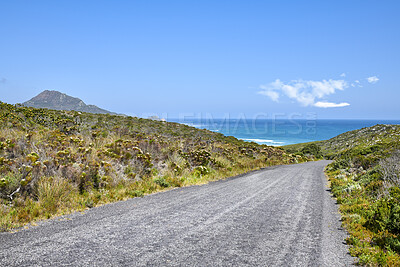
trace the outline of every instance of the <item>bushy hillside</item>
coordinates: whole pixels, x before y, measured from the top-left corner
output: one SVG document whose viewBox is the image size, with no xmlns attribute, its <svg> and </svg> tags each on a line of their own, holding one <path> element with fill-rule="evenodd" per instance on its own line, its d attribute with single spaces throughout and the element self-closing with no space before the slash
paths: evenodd
<svg viewBox="0 0 400 267">
<path fill-rule="evenodd" d="M 337 200 L 341 204 L 340 209 L 343 219 L 343 223 L 351 235 L 347 241 L 351 246 L 351 254 L 358 257 L 360 265 L 381 266 L 400 266 L 400 129 L 400 125 L 376 125 L 376 126 L 348 132 L 328 140 L 312 143 L 319 146 L 325 157 L 335 160 L 327 168 L 327 173 L 330 179 L 332 191 Z M 299 144 L 286 147 L 287 151 L 301 154 L 302 148 L 311 144 Z"/>
<path fill-rule="evenodd" d="M 0 229 L 6 230 L 40 218 L 47 218 L 57 214 L 88 208 L 105 203 L 138 196 L 167 188 L 207 182 L 242 173 L 265 166 L 306 161 L 305 157 L 289 155 L 280 149 L 243 141 L 206 130 L 202 130 L 180 124 L 105 114 L 96 114 L 31 108 L 0 103 Z"/>
<path fill-rule="evenodd" d="M 368 149 L 380 152 L 385 152 L 386 149 L 392 150 L 391 147 L 397 148 L 400 138 L 400 125 L 375 125 L 375 126 L 347 132 L 339 135 L 328 140 L 283 146 L 286 151 L 289 151 L 295 153 L 301 152 L 304 147 L 310 144 L 317 144 L 326 158 L 336 158 L 339 156 L 345 156 L 358 151 L 365 155 L 370 154 Z M 384 151 L 377 148 L 384 148 Z"/>
</svg>

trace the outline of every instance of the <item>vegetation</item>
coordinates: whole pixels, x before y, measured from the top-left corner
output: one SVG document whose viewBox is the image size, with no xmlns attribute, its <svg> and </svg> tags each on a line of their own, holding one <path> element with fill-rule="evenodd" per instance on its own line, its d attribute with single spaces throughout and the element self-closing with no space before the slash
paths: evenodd
<svg viewBox="0 0 400 267">
<path fill-rule="evenodd" d="M 326 170 L 330 180 L 332 192 L 340 206 L 343 222 L 350 235 L 346 242 L 351 246 L 350 251 L 351 255 L 358 257 L 360 265 L 375 266 L 400 266 L 400 260 L 400 125 L 378 125 L 345 133 L 329 140 L 311 143 L 319 146 L 326 158 L 335 160 Z M 289 146 L 284 149 L 293 152 L 302 151 L 303 147 L 309 146 L 310 143 Z"/>
<path fill-rule="evenodd" d="M 296 155 L 311 157 L 318 159 L 322 159 L 323 157 L 322 151 L 320 145 L 319 147 L 318 142 L 315 142 L 311 143 L 306 143 L 291 145 L 285 146 L 284 148 L 286 152 L 295 154 Z"/>
<path fill-rule="evenodd" d="M 294 163 L 306 161 L 307 157 L 285 153 L 282 149 L 242 141 L 232 137 L 175 123 L 106 114 L 96 114 L 31 108 L 18 105 L 11 105 L 0 102 L 0 230 L 5 231 L 37 220 L 88 208 L 114 201 L 135 197 L 170 188 L 202 183 L 235 175 L 270 165 Z"/>
</svg>

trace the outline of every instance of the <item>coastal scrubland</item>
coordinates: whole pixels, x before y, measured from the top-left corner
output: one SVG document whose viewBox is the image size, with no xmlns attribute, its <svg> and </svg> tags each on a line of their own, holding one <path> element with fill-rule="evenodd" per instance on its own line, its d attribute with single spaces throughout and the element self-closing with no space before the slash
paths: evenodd
<svg viewBox="0 0 400 267">
<path fill-rule="evenodd" d="M 339 204 L 343 224 L 349 233 L 347 242 L 350 246 L 350 254 L 359 258 L 358 264 L 369 266 L 400 266 L 400 125 L 376 125 L 376 126 L 348 132 L 328 140 L 304 144 L 291 145 L 285 147 L 286 152 L 302 155 L 306 147 L 318 146 L 325 158 L 335 160 L 325 169 L 329 178 L 332 194 L 336 197 Z"/>
<path fill-rule="evenodd" d="M 203 183 L 236 175 L 267 166 L 302 162 L 310 159 L 304 156 L 290 154 L 281 149 L 240 140 L 233 137 L 176 123 L 157 121 L 126 116 L 40 109 L 8 104 L 0 102 L 0 230 L 5 231 L 44 219 L 74 211 L 80 211 L 110 202 L 122 200 L 176 187 Z"/>
</svg>

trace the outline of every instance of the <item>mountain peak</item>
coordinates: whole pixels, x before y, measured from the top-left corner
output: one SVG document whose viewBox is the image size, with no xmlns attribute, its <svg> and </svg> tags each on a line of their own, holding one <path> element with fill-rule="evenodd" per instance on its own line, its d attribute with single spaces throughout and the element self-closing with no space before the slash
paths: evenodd
<svg viewBox="0 0 400 267">
<path fill-rule="evenodd" d="M 110 114 L 117 114 L 112 112 L 102 109 L 94 105 L 86 105 L 81 99 L 67 95 L 58 91 L 52 90 L 45 90 L 39 94 L 28 101 L 24 102 L 23 105 L 26 106 L 38 108 L 43 108 L 59 110 L 72 110 L 91 113 Z"/>
</svg>

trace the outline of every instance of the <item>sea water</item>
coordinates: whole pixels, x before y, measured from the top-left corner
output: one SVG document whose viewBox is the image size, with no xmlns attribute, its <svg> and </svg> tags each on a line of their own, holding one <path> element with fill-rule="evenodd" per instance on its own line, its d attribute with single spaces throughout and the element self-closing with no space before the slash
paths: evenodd
<svg viewBox="0 0 400 267">
<path fill-rule="evenodd" d="M 400 124 L 400 120 L 345 120 L 311 119 L 310 120 L 302 119 L 213 119 L 184 118 L 186 119 L 172 119 L 167 121 L 178 122 L 201 129 L 205 129 L 241 139 L 267 145 L 278 146 L 330 139 L 342 133 L 353 130 L 373 126 L 377 124 Z"/>
</svg>

